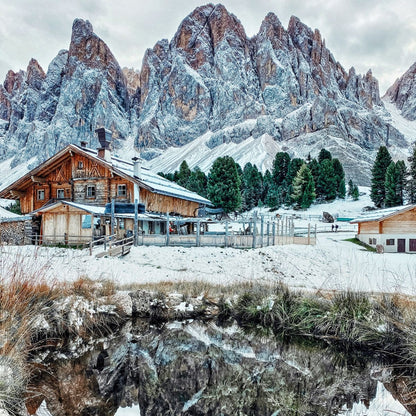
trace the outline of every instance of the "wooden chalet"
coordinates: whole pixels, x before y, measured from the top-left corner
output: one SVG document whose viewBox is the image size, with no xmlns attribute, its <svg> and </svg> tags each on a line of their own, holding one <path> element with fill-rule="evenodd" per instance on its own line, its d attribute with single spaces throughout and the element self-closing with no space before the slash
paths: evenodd
<svg viewBox="0 0 416 416">
<path fill-rule="evenodd" d="M 361 241 L 375 248 L 378 245 L 382 245 L 385 252 L 397 252 L 416 253 L 416 205 L 407 205 L 409 206 L 396 207 L 369 212 L 351 221 L 352 224 L 358 224 L 358 229 L 357 238 Z"/>
<path fill-rule="evenodd" d="M 111 132 L 102 128 L 96 130 L 101 146 L 98 150 L 88 149 L 83 142 L 81 146 L 70 144 L 34 169 L 0 191 L 0 198 L 11 199 L 19 199 L 21 208 L 23 214 L 33 213 L 35 217 L 34 232 L 45 238 L 63 236 L 68 240 L 75 239 L 85 240 L 102 235 L 109 235 L 109 212 L 105 210 L 106 205 L 113 201 L 120 204 L 134 204 L 137 200 L 146 211 L 140 213 L 140 228 L 143 233 L 163 232 L 166 225 L 164 216 L 168 213 L 186 217 L 197 217 L 199 208 L 211 205 L 210 201 L 154 173 L 142 166 L 142 160 L 134 157 L 132 161 L 126 161 L 112 155 L 110 150 Z M 130 211 L 121 213 L 113 212 L 117 222 L 117 234 L 125 234 L 133 230 L 134 213 Z"/>
</svg>

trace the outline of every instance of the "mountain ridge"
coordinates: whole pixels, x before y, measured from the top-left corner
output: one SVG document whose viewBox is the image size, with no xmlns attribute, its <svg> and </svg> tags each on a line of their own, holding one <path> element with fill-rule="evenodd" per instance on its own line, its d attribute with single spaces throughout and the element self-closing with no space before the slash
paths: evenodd
<svg viewBox="0 0 416 416">
<path fill-rule="evenodd" d="M 146 51 L 140 71 L 121 67 L 105 42 L 96 35 L 90 22 L 79 19 L 74 20 L 69 48 L 58 53 L 45 72 L 33 58 L 25 71 L 9 72 L 0 88 L 0 160 L 12 159 L 11 168 L 27 161 L 35 154 L 39 161 L 48 157 L 68 143 L 88 140 L 90 147 L 99 146 L 94 134 L 95 128 L 103 126 L 113 131 L 115 151 L 127 157 L 132 156 L 136 147 L 154 167 L 170 151 L 178 155 L 177 165 L 181 163 L 179 152 L 169 150 L 189 145 L 195 140 L 201 142 L 200 154 L 221 153 L 219 147 L 240 145 L 249 151 L 246 141 L 253 142 L 259 138 L 263 146 L 253 145 L 260 157 L 252 155 L 264 168 L 269 167 L 275 151 L 283 150 L 305 157 L 325 146 L 350 169 L 349 175 L 362 184 L 368 183 L 370 162 L 379 146 L 386 145 L 400 154 L 408 152 L 409 140 L 392 123 L 380 97 L 378 83 L 370 71 L 361 76 L 352 68 L 347 72 L 326 47 L 319 30 L 313 30 L 292 15 L 286 30 L 274 13 L 269 13 L 262 22 L 258 33 L 249 39 L 239 20 L 222 5 L 209 4 L 197 8 L 182 21 L 171 41 L 162 40 Z M 243 154 L 239 160 L 248 159 Z"/>
</svg>

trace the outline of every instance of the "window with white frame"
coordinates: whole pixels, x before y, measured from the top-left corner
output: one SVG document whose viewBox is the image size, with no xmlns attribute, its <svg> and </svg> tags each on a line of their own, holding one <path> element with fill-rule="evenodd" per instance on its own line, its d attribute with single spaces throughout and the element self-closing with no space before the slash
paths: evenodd
<svg viewBox="0 0 416 416">
<path fill-rule="evenodd" d="M 86 192 L 86 198 L 90 198 L 92 199 L 96 197 L 96 189 L 95 185 L 87 185 Z"/>
<path fill-rule="evenodd" d="M 127 195 L 127 188 L 126 184 L 119 184 L 117 188 L 117 196 L 120 197 L 126 197 Z"/>
<path fill-rule="evenodd" d="M 386 239 L 386 245 L 390 246 L 395 245 L 395 239 Z"/>
<path fill-rule="evenodd" d="M 37 190 L 37 200 L 45 200 L 45 191 L 44 189 L 41 189 Z"/>
</svg>

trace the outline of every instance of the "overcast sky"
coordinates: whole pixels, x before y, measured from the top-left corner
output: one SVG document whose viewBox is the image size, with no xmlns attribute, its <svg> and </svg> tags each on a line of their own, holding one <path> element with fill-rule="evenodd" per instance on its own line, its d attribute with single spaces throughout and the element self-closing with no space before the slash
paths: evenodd
<svg viewBox="0 0 416 416">
<path fill-rule="evenodd" d="M 163 38 L 171 39 L 182 20 L 196 7 L 206 3 L 193 0 L 0 0 L 0 83 L 3 81 L 8 70 L 26 69 L 28 62 L 32 57 L 38 60 L 45 71 L 59 50 L 69 48 L 72 24 L 75 18 L 87 19 L 92 23 L 95 33 L 105 41 L 121 65 L 139 69 L 145 50 Z M 365 73 L 370 67 L 380 83 L 381 94 L 416 61 L 416 2 L 412 0 L 225 0 L 221 3 L 242 22 L 248 36 L 256 34 L 265 15 L 271 11 L 275 13 L 286 28 L 291 14 L 296 16 L 313 29 L 318 27 L 328 48 L 347 71 L 353 65 L 359 73 Z"/>
</svg>

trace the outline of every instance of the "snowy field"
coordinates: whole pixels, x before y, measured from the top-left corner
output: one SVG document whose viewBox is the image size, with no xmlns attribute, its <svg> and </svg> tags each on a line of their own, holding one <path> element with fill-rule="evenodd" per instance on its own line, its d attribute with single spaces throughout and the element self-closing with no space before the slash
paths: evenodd
<svg viewBox="0 0 416 416">
<path fill-rule="evenodd" d="M 347 289 L 374 292 L 399 292 L 416 295 L 416 255 L 391 253 L 378 254 L 366 251 L 354 244 L 343 240 L 353 237 L 353 233 L 319 233 L 316 246 L 290 245 L 269 247 L 246 250 L 213 247 L 133 247 L 129 254 L 121 258 L 97 258 L 90 256 L 88 250 L 76 250 L 56 248 L 2 246 L 1 251 L 3 276 L 7 276 L 7 269 L 16 263 L 27 264 L 28 269 L 39 270 L 50 279 L 56 278 L 61 281 L 72 280 L 85 276 L 94 279 L 112 279 L 116 284 L 144 283 L 166 281 L 190 281 L 199 280 L 217 284 L 230 284 L 240 282 L 250 282 L 266 283 L 282 281 L 295 288 L 303 288 L 319 290 L 343 290 Z"/>
<path fill-rule="evenodd" d="M 342 231 L 350 225 L 340 224 L 340 232 L 330 232 L 318 233 L 316 246 L 290 245 L 268 247 L 246 250 L 215 247 L 133 247 L 128 255 L 121 258 L 97 258 L 90 256 L 88 250 L 77 250 L 58 248 L 28 247 L 0 246 L 2 275 L 7 276 L 7 269 L 19 263 L 32 270 L 40 270 L 48 279 L 73 280 L 84 276 L 94 279 L 109 279 L 120 285 L 124 284 L 169 281 L 192 281 L 199 280 L 221 285 L 242 282 L 272 283 L 281 281 L 294 288 L 302 288 L 316 290 L 343 290 L 347 289 L 371 292 L 400 292 L 416 296 L 416 255 L 401 253 L 389 253 L 379 254 L 366 251 L 359 246 L 344 240 L 354 237 L 354 232 Z M 317 216 L 324 211 L 343 217 L 353 217 L 359 215 L 363 207 L 371 204 L 368 195 L 368 189 L 361 188 L 367 194 L 362 196 L 359 201 L 343 200 L 328 204 L 312 206 L 303 216 Z M 319 229 L 331 229 L 328 225 L 313 219 L 311 225 L 317 224 Z M 295 226 L 306 226 L 308 219 L 295 220 Z M 278 211 L 283 214 L 288 214 L 292 211 Z"/>
</svg>

